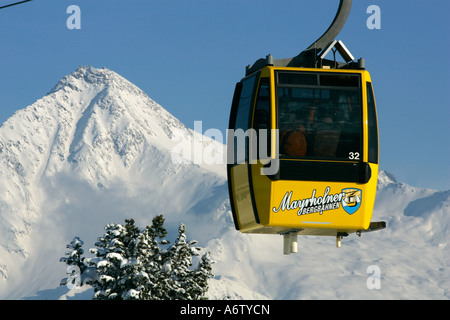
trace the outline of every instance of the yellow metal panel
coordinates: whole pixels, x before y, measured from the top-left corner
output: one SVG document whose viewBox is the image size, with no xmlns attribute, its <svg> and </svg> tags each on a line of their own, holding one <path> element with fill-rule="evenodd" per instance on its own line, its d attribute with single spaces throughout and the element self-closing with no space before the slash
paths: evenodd
<svg viewBox="0 0 450 320">
<path fill-rule="evenodd" d="M 370 181 L 366 184 L 366 200 L 364 201 L 367 201 L 366 206 L 367 215 L 364 218 L 364 229 L 368 228 L 371 221 L 373 209 L 376 197 L 378 178 L 378 172 L 379 168 L 378 164 L 369 163 L 370 168 L 372 173 Z"/>
<path fill-rule="evenodd" d="M 368 162 L 368 149 L 369 151 L 368 144 L 368 121 L 367 100 L 367 91 L 366 84 L 367 78 L 371 78 L 369 77 L 367 72 L 363 72 L 361 77 L 362 95 L 362 109 L 363 123 L 362 121 L 363 127 L 363 151 L 363 159 L 361 159 L 365 162 Z"/>
<path fill-rule="evenodd" d="M 355 230 L 367 228 L 366 221 L 370 221 L 373 205 L 372 200 L 372 196 L 366 185 L 352 183 L 330 182 L 298 181 L 278 181 L 274 183 L 274 192 L 271 207 L 272 213 L 269 225 L 274 226 L 282 226 L 300 229 L 307 228 L 340 229 L 346 229 Z"/>
<path fill-rule="evenodd" d="M 251 165 L 251 176 L 252 188 L 249 184 L 248 164 L 234 166 L 231 171 L 233 194 L 235 202 L 236 213 L 241 232 L 262 233 L 282 233 L 293 229 L 298 230 L 300 234 L 335 235 L 339 232 L 352 232 L 367 229 L 371 221 L 373 206 L 375 201 L 378 172 L 378 165 L 370 163 L 372 175 L 370 180 L 367 184 L 334 182 L 271 180 L 266 176 L 260 174 L 262 163 Z M 301 68 L 302 71 L 337 73 L 356 73 L 361 74 L 361 78 L 363 114 L 363 161 L 368 162 L 367 94 L 365 82 L 370 81 L 369 72 L 361 70 L 351 70 L 315 69 Z M 299 68 L 283 68 L 267 67 L 261 70 L 261 77 L 270 77 L 271 90 L 271 100 L 272 122 L 272 129 L 277 129 L 276 106 L 276 100 L 274 70 L 286 70 L 299 71 Z M 253 187 L 254 199 L 260 224 L 256 223 L 251 191 Z M 275 144 L 279 141 L 272 136 L 272 158 L 275 158 Z"/>
<path fill-rule="evenodd" d="M 240 230 L 252 229 L 257 225 L 254 216 L 253 207 L 251 197 L 247 164 L 242 164 L 231 167 L 231 179 L 233 194 L 234 204 Z"/>
<path fill-rule="evenodd" d="M 257 164 L 253 165 L 251 169 L 252 173 L 252 178 L 254 197 L 255 201 L 256 209 L 259 219 L 261 225 L 265 225 L 269 224 L 270 219 L 271 193 L 271 189 L 272 181 L 266 176 L 261 174 L 262 165 L 259 161 Z"/>
</svg>

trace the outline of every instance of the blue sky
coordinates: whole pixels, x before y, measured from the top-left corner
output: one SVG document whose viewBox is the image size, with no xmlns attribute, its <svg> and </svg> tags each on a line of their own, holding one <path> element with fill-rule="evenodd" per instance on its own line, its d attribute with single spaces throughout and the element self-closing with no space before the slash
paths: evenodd
<svg viewBox="0 0 450 320">
<path fill-rule="evenodd" d="M 217 128 L 223 131 L 227 128 L 230 105 L 235 84 L 244 74 L 245 66 L 270 53 L 277 59 L 295 56 L 323 34 L 333 20 L 339 0 L 127 0 L 34 0 L 30 2 L 0 10 L 0 124 L 18 110 L 24 108 L 43 96 L 64 76 L 71 73 L 80 65 L 109 68 L 134 83 L 189 127 L 193 128 L 195 120 L 203 120 L 203 129 Z M 337 39 L 343 41 L 356 58 L 363 57 L 372 76 L 377 103 L 380 129 L 381 169 L 390 171 L 401 181 L 415 186 L 446 190 L 450 189 L 450 145 L 448 141 L 450 116 L 450 82 L 448 74 L 450 70 L 450 27 L 447 20 L 450 4 L 448 0 L 419 1 L 415 0 L 354 0 L 350 17 Z M 365 12 L 370 5 L 377 5 L 381 10 L 381 29 L 369 30 L 365 24 L 370 15 Z M 81 11 L 81 29 L 68 29 L 66 23 L 70 15 L 66 12 L 69 5 L 78 5 Z M 0 7 L 19 0 L 0 0 Z"/>
</svg>

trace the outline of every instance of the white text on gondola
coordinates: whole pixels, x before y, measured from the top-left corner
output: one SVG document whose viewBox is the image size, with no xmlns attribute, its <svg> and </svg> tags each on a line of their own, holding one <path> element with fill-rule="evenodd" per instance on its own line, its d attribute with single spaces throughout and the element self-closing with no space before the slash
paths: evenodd
<svg viewBox="0 0 450 320">
<path fill-rule="evenodd" d="M 310 198 L 300 199 L 296 200 L 292 200 L 293 191 L 288 191 L 284 196 L 278 208 L 274 207 L 272 209 L 274 213 L 287 210 L 297 210 L 297 215 L 304 215 L 308 214 L 317 213 L 323 214 L 324 211 L 338 209 L 340 206 L 341 200 L 346 196 L 344 192 L 334 194 L 330 194 L 330 187 L 327 187 L 324 192 L 323 196 L 316 197 L 316 189 L 314 189 Z"/>
</svg>

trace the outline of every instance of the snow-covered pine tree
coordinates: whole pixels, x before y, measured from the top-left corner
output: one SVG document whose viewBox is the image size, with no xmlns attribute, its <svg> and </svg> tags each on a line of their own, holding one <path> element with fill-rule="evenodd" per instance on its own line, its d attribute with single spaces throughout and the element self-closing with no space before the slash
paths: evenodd
<svg viewBox="0 0 450 320">
<path fill-rule="evenodd" d="M 148 275 L 145 267 L 142 263 L 142 256 L 147 254 L 147 240 L 134 223 L 134 219 L 126 220 L 126 225 L 116 224 L 110 224 L 105 227 L 106 232 L 104 236 L 99 238 L 96 244 L 97 248 L 91 249 L 91 253 L 95 254 L 97 258 L 90 260 L 90 263 L 95 264 L 98 278 L 91 283 L 95 290 L 94 298 L 99 300 L 112 299 L 140 299 L 141 292 L 148 281 Z"/>
<path fill-rule="evenodd" d="M 126 220 L 125 226 L 118 224 L 110 224 L 105 227 L 105 233 L 95 244 L 96 248 L 89 250 L 96 258 L 83 258 L 82 242 L 77 236 L 67 247 L 72 250 L 66 253 L 67 257 L 62 257 L 61 261 L 80 269 L 80 277 L 74 279 L 63 279 L 61 285 L 68 284 L 68 281 L 76 281 L 77 285 L 89 284 L 93 286 L 95 293 L 93 299 L 151 299 L 155 300 L 162 299 L 168 300 L 173 299 L 203 299 L 208 287 L 207 281 L 212 275 L 211 261 L 208 253 L 204 255 L 195 269 L 191 269 L 193 256 L 198 256 L 201 248 L 193 247 L 198 242 L 194 241 L 187 242 L 185 233 L 186 227 L 182 223 L 179 228 L 177 240 L 168 250 L 161 247 L 170 243 L 163 239 L 167 233 L 164 227 L 164 219 L 161 215 L 154 218 L 151 226 L 141 230 L 135 226 L 134 219 Z"/>
<path fill-rule="evenodd" d="M 169 241 L 163 239 L 167 236 L 167 231 L 164 227 L 164 219 L 163 215 L 159 215 L 152 219 L 152 226 L 147 226 L 144 232 L 148 243 L 148 252 L 143 261 L 143 263 L 149 276 L 149 280 L 142 292 L 141 299 L 154 300 L 160 300 L 165 298 L 165 280 L 164 282 L 165 275 L 162 271 L 162 267 L 163 263 L 165 250 L 160 246 L 169 244 Z"/>
<path fill-rule="evenodd" d="M 78 236 L 75 236 L 72 241 L 65 246 L 70 250 L 65 252 L 66 257 L 61 257 L 60 261 L 65 263 L 69 266 L 66 271 L 70 277 L 62 279 L 60 285 L 76 285 L 80 286 L 83 284 L 81 280 L 81 274 L 85 271 L 87 267 L 85 263 L 85 257 L 83 257 L 84 251 L 82 247 L 84 243 Z"/>
<path fill-rule="evenodd" d="M 142 295 L 146 287 L 148 287 L 150 281 L 146 263 L 147 257 L 151 255 L 151 248 L 149 239 L 146 233 L 135 226 L 134 219 L 126 220 L 125 230 L 124 245 L 123 251 L 125 259 L 123 260 L 121 265 L 122 275 L 120 281 L 119 281 L 123 290 L 121 298 L 126 300 L 135 299 L 142 299 Z"/>
<path fill-rule="evenodd" d="M 208 280 L 213 276 L 212 271 L 212 266 L 213 262 L 208 251 L 202 255 L 202 256 L 198 265 L 194 271 L 192 276 L 193 280 L 193 285 L 191 289 L 190 296 L 195 300 L 201 300 L 206 299 L 205 296 L 209 288 L 208 284 Z"/>
<path fill-rule="evenodd" d="M 163 299 L 180 300 L 197 300 L 203 298 L 207 288 L 207 283 L 201 281 L 197 284 L 197 280 L 201 280 L 200 273 L 196 275 L 196 270 L 191 270 L 192 262 L 192 257 L 199 255 L 200 248 L 193 246 L 197 244 L 197 241 L 186 241 L 186 226 L 182 223 L 178 230 L 178 236 L 175 242 L 167 252 L 165 256 L 163 270 L 165 277 L 166 295 Z M 209 268 L 205 265 L 201 267 L 199 266 L 203 272 Z M 204 261 L 202 258 L 203 263 L 207 264 L 206 257 Z M 204 292 L 203 289 L 206 285 L 206 289 Z"/>
<path fill-rule="evenodd" d="M 83 272 L 86 267 L 84 263 L 85 258 L 83 257 L 84 251 L 82 247 L 84 243 L 78 236 L 75 236 L 72 241 L 68 244 L 67 243 L 66 248 L 70 249 L 70 251 L 66 251 L 65 255 L 67 256 L 65 257 L 61 257 L 59 261 L 64 262 L 68 265 L 73 265 L 79 267 L 81 272 Z"/>
<path fill-rule="evenodd" d="M 88 259 L 90 265 L 95 266 L 98 277 L 90 284 L 93 286 L 95 293 L 93 299 L 120 299 L 121 295 L 119 283 L 120 277 L 121 275 L 120 266 L 123 260 L 123 242 L 122 242 L 125 229 L 122 225 L 113 223 L 105 226 L 105 233 L 101 238 L 100 236 L 95 244 L 96 248 L 89 249 L 91 253 L 95 254 L 96 258 Z"/>
</svg>

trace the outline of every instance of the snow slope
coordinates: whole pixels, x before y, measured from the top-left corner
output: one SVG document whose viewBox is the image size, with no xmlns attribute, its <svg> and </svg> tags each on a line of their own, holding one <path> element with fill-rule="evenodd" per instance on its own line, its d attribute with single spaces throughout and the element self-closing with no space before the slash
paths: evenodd
<svg viewBox="0 0 450 320">
<path fill-rule="evenodd" d="M 299 254 L 287 256 L 281 255 L 282 239 L 277 236 L 239 236 L 243 239 L 237 243 L 232 239 L 237 237 L 231 231 L 219 240 L 211 240 L 209 247 L 218 257 L 219 262 L 215 270 L 228 275 L 221 277 L 228 279 L 239 279 L 249 287 L 271 299 L 449 299 L 450 287 L 449 233 L 448 229 L 450 209 L 450 192 L 441 192 L 419 189 L 392 180 L 392 175 L 381 171 L 377 198 L 373 221 L 385 220 L 388 224 L 388 229 L 379 232 L 364 234 L 359 238 L 355 235 L 345 238 L 340 249 L 335 248 L 334 239 L 315 237 L 303 237 L 299 239 Z M 381 273 L 381 290 L 371 290 L 367 289 L 367 280 L 372 273 L 368 273 L 368 268 L 373 265 L 378 266 Z"/>
<path fill-rule="evenodd" d="M 138 88 L 125 79 L 110 70 L 81 67 L 70 75 L 62 79 L 50 93 L 30 106 L 16 113 L 0 127 L 0 252 L 0 298 L 20 298 L 42 288 L 53 287 L 57 278 L 64 274 L 64 266 L 58 262 L 60 254 L 65 252 L 65 244 L 78 234 L 88 245 L 101 235 L 106 224 L 112 222 L 124 222 L 125 218 L 134 217 L 138 225 L 144 226 L 151 223 L 151 219 L 157 214 L 172 215 L 166 220 L 175 231 L 182 216 L 204 198 L 210 197 L 225 184 L 224 165 L 190 165 L 173 156 L 171 150 L 182 143 L 195 144 L 194 152 L 206 147 L 211 152 L 223 153 L 224 146 L 188 129 Z"/>
<path fill-rule="evenodd" d="M 137 87 L 111 70 L 82 67 L 66 76 L 43 98 L 12 116 L 0 128 L 0 299 L 90 299 L 92 292 L 88 289 L 70 291 L 65 287 L 58 287 L 60 279 L 65 277 L 65 265 L 57 261 L 65 253 L 65 245 L 77 234 L 85 243 L 85 249 L 92 247 L 96 238 L 101 235 L 106 224 L 133 217 L 142 228 L 157 214 L 164 214 L 170 237 L 181 222 L 187 224 L 187 234 L 212 253 L 215 277 L 210 281 L 209 298 L 217 299 L 449 299 L 450 282 L 449 237 L 450 191 L 419 189 L 396 181 L 392 174 L 381 171 L 373 220 L 385 220 L 388 224 L 387 230 L 345 238 L 337 250 L 334 238 L 304 237 L 299 238 L 299 253 L 287 256 L 282 255 L 282 236 L 243 235 L 234 230 L 228 199 L 225 165 L 188 162 L 205 154 L 223 156 L 224 146 L 187 128 Z M 380 269 L 381 288 L 372 290 L 367 288 L 368 268 L 375 265 Z M 183 149 L 182 162 L 172 151 Z"/>
</svg>

